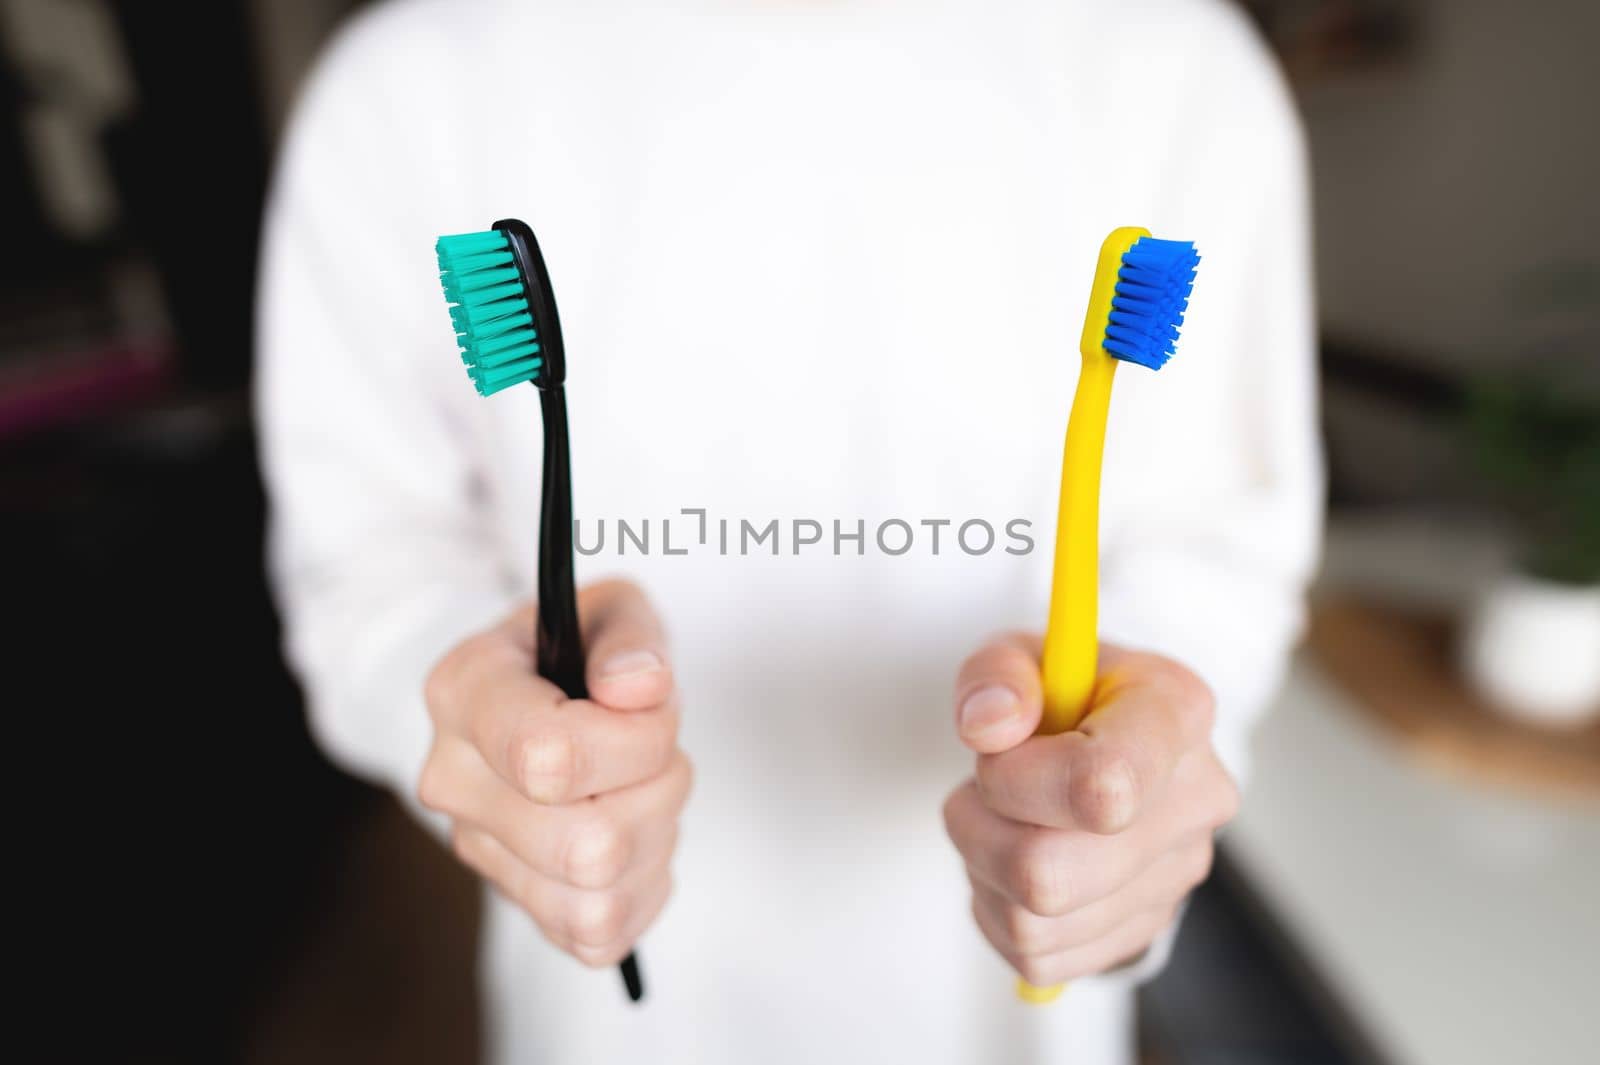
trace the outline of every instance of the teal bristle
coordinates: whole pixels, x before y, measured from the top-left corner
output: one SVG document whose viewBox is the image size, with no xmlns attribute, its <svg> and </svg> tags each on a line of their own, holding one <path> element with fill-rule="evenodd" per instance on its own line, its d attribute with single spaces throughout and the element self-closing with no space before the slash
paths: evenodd
<svg viewBox="0 0 1600 1065">
<path fill-rule="evenodd" d="M 440 237 L 436 244 L 442 286 L 464 365 L 478 393 L 485 396 L 536 378 L 543 361 L 527 298 L 507 237 L 497 230 Z"/>
<path fill-rule="evenodd" d="M 1104 340 L 1104 349 L 1114 357 L 1159 370 L 1173 356 L 1200 259 L 1192 242 L 1141 237 L 1123 254 Z"/>
</svg>

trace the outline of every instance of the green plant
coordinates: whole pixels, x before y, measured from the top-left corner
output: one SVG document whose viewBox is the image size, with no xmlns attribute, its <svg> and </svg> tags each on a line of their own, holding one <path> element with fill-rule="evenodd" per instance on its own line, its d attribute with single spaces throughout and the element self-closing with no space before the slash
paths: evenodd
<svg viewBox="0 0 1600 1065">
<path fill-rule="evenodd" d="M 1522 566 L 1532 576 L 1574 585 L 1600 583 L 1600 394 L 1578 386 L 1560 386 L 1543 378 L 1501 376 L 1482 380 L 1469 391 L 1466 422 L 1475 460 L 1518 530 Z"/>
</svg>

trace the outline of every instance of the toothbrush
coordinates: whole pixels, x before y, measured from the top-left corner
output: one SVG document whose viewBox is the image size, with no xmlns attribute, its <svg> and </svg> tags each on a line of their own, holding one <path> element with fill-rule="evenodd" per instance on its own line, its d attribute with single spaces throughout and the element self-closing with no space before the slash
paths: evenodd
<svg viewBox="0 0 1600 1065">
<path fill-rule="evenodd" d="M 495 222 L 489 231 L 439 237 L 436 245 L 441 281 L 467 373 L 478 393 L 485 397 L 530 380 L 539 390 L 544 435 L 539 552 L 536 646 L 537 671 L 574 699 L 586 698 L 585 655 L 578 620 L 573 547 L 570 455 L 564 387 L 566 372 L 562 334 L 550 279 L 533 231 L 523 221 L 512 219 Z M 627 995 L 635 1003 L 644 996 L 637 956 L 631 952 L 619 965 Z"/>
<path fill-rule="evenodd" d="M 1098 647 L 1098 546 L 1101 467 L 1111 391 L 1118 362 L 1130 362 L 1158 371 L 1172 355 L 1200 259 L 1192 243 L 1155 239 L 1145 228 L 1123 227 L 1112 231 L 1101 248 L 1080 345 L 1082 364 L 1064 446 L 1051 596 L 1041 663 L 1044 706 L 1038 734 L 1053 735 L 1076 729 L 1089 706 L 1096 678 Z M 1066 985 L 1038 989 L 1019 978 L 1017 993 L 1026 1002 L 1041 1004 L 1055 1000 Z"/>
</svg>

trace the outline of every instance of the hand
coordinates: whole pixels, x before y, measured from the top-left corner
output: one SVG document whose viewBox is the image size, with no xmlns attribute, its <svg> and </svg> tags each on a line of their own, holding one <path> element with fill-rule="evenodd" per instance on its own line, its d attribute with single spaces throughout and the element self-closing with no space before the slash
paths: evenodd
<svg viewBox="0 0 1600 1065">
<path fill-rule="evenodd" d="M 1205 684 L 1182 665 L 1155 655 L 1102 646 L 1092 708 L 1077 730 L 1054 736 L 1033 736 L 1042 712 L 1037 639 L 1013 634 L 993 642 L 966 661 L 957 682 L 957 728 L 962 741 L 978 753 L 976 776 L 953 791 L 943 808 L 948 832 L 965 861 L 973 892 L 973 913 L 985 937 L 1021 976 L 1036 987 L 1052 986 L 1132 962 L 1173 922 L 1182 899 L 1210 873 L 1214 832 L 1236 814 L 1239 793 L 1209 744 L 1214 702 Z"/>
<path fill-rule="evenodd" d="M 677 837 L 677 821 L 691 787 L 691 765 L 677 745 L 679 704 L 658 621 L 639 589 L 622 582 L 607 582 L 585 588 L 578 599 L 588 653 L 589 700 L 573 700 L 534 672 L 535 606 L 525 606 L 494 627 L 465 640 L 436 664 L 426 682 L 426 701 L 436 734 L 417 789 L 423 805 L 451 816 L 453 846 L 458 857 L 529 914 L 551 942 L 591 967 L 618 963 L 662 909 L 671 891 L 669 865 Z"/>
</svg>

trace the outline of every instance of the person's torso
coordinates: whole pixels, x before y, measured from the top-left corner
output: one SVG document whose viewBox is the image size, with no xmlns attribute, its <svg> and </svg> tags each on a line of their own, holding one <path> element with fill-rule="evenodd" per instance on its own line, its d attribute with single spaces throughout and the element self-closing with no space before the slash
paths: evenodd
<svg viewBox="0 0 1600 1065">
<path fill-rule="evenodd" d="M 506 1060 L 619 1060 L 649 1046 L 656 1061 L 1007 1060 L 1038 1035 L 1039 1016 L 1012 1003 L 1008 976 L 971 926 L 963 868 L 942 835 L 940 802 L 972 767 L 953 735 L 952 681 L 962 657 L 998 628 L 1042 628 L 1062 437 L 1078 363 L 1077 338 L 1095 250 L 1108 228 L 1144 218 L 1161 168 L 1112 138 L 1078 9 L 1039 4 L 1001 12 L 981 4 L 751 4 L 608 14 L 609 5 L 510 16 L 462 93 L 478 111 L 458 131 L 462 152 L 487 164 L 456 182 L 460 209 L 525 217 L 539 234 L 559 303 L 567 348 L 580 580 L 620 573 L 644 584 L 668 621 L 684 703 L 682 743 L 697 765 L 697 790 L 684 823 L 675 901 L 640 946 L 652 997 L 644 1012 L 624 1008 L 614 974 L 584 972 L 538 939 L 521 916 L 497 904 L 489 963 Z M 534 586 L 540 413 L 532 388 L 478 402 L 463 387 L 459 406 L 479 452 L 502 555 L 521 586 Z M 1049 1021 L 1095 1063 L 1124 1044 L 1125 1002 L 1091 989 Z M 1112 463 L 1142 462 L 1136 432 L 1113 441 Z M 1131 164 L 1112 177 L 1107 150 Z"/>
</svg>

